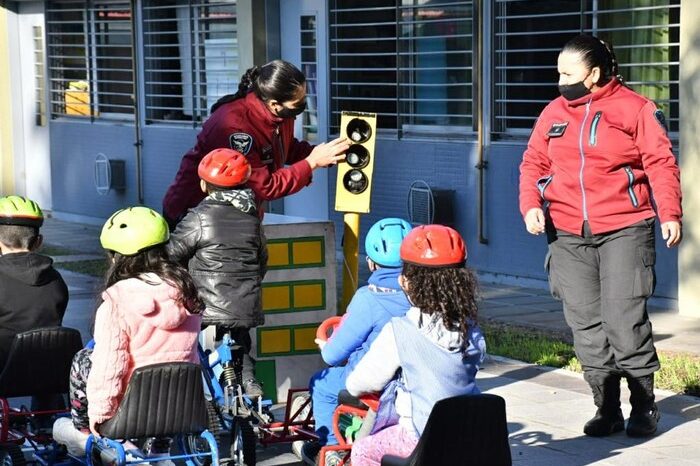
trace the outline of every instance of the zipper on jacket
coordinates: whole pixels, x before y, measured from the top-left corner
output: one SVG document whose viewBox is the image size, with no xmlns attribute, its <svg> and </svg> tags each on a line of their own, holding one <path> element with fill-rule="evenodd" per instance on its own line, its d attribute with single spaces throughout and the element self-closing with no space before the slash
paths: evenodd
<svg viewBox="0 0 700 466">
<path fill-rule="evenodd" d="M 583 175 L 585 164 L 585 157 L 583 145 L 583 137 L 586 123 L 589 113 L 592 100 L 589 100 L 586 105 L 586 108 L 583 120 L 581 126 L 579 137 L 579 148 L 580 152 L 581 164 L 579 174 L 579 180 L 581 189 L 582 197 L 582 205 L 583 215 L 584 221 L 588 221 L 587 204 L 584 183 L 583 179 Z"/>
<path fill-rule="evenodd" d="M 542 199 L 546 201 L 545 195 L 545 191 L 546 189 L 552 181 L 553 179 L 553 175 L 549 175 L 538 179 L 536 184 L 539 191 Z"/>
<path fill-rule="evenodd" d="M 633 206 L 638 209 L 638 200 L 635 193 L 634 194 L 633 186 L 635 178 L 634 179 L 634 174 L 632 170 L 629 166 L 625 166 L 624 169 L 627 175 L 628 181 L 628 193 Z"/>
<path fill-rule="evenodd" d="M 589 136 L 589 146 L 595 146 L 597 141 L 597 129 L 600 119 L 602 115 L 602 111 L 597 111 L 594 116 L 591 124 Z"/>
</svg>

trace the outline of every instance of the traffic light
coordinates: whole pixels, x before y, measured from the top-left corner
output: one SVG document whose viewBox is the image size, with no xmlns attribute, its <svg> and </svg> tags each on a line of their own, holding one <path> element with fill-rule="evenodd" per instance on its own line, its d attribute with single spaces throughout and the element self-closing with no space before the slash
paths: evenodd
<svg viewBox="0 0 700 466">
<path fill-rule="evenodd" d="M 376 133 L 376 114 L 344 111 L 341 116 L 340 131 L 341 136 L 346 136 L 352 144 L 346 153 L 345 162 L 339 163 L 337 174 L 335 211 L 365 213 L 370 212 L 370 200 Z"/>
</svg>

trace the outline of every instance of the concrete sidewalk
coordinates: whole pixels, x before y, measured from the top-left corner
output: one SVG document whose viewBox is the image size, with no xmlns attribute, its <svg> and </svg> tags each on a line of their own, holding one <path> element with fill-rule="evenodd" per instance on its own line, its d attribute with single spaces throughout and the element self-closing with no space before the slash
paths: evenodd
<svg viewBox="0 0 700 466">
<path fill-rule="evenodd" d="M 632 439 L 621 433 L 602 439 L 586 437 L 582 432 L 582 426 L 595 412 L 589 388 L 580 375 L 561 370 L 551 369 L 490 356 L 478 376 L 481 391 L 502 395 L 506 400 L 513 464 L 551 466 L 604 465 L 700 465 L 700 398 L 677 395 L 669 392 L 657 391 L 657 398 L 662 417 L 658 434 L 650 439 Z M 547 290 L 482 283 L 481 318 L 558 333 L 565 337 L 570 334 L 563 317 L 560 303 L 551 298 Z M 650 309 L 658 349 L 700 354 L 700 319 L 681 318 L 674 310 Z M 66 271 L 61 271 L 69 286 L 71 297 L 64 324 L 79 329 L 87 340 L 95 306 L 96 292 L 102 284 L 100 279 Z M 46 244 L 65 247 L 89 258 L 103 255 L 99 242 L 99 227 L 47 219 L 43 232 Z M 258 450 L 259 466 L 300 465 L 287 444 Z M 630 407 L 624 402 L 623 413 L 628 416 Z M 623 392 L 623 402 L 630 396 L 625 388 Z M 62 256 L 59 260 L 70 261 L 71 256 Z"/>
</svg>

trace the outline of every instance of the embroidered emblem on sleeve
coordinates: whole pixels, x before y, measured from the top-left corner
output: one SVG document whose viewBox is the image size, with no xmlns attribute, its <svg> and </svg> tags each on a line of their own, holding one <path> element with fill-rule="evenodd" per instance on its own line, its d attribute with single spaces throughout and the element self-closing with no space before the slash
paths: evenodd
<svg viewBox="0 0 700 466">
<path fill-rule="evenodd" d="M 231 149 L 235 150 L 239 152 L 244 155 L 247 155 L 250 150 L 252 146 L 253 140 L 252 136 L 246 133 L 242 133 L 234 133 L 230 135 L 229 140 L 230 145 Z"/>
<path fill-rule="evenodd" d="M 664 130 L 667 134 L 668 132 L 668 128 L 666 119 L 664 114 L 662 110 L 658 109 L 654 110 L 654 115 L 655 119 Z"/>
</svg>

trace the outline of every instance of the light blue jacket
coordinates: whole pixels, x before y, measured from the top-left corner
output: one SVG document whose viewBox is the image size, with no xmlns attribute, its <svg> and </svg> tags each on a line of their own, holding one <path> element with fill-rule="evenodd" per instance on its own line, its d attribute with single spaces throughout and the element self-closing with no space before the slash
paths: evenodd
<svg viewBox="0 0 700 466">
<path fill-rule="evenodd" d="M 402 268 L 380 268 L 371 275 L 368 281 L 369 285 L 358 289 L 347 308 L 347 314 L 342 323 L 331 336 L 321 353 L 323 359 L 329 366 L 338 366 L 347 360 L 346 370 L 350 371 L 368 350 L 370 345 L 379 333 L 384 325 L 393 317 L 404 316 L 410 307 L 408 300 L 398 284 L 398 278 Z"/>
</svg>

